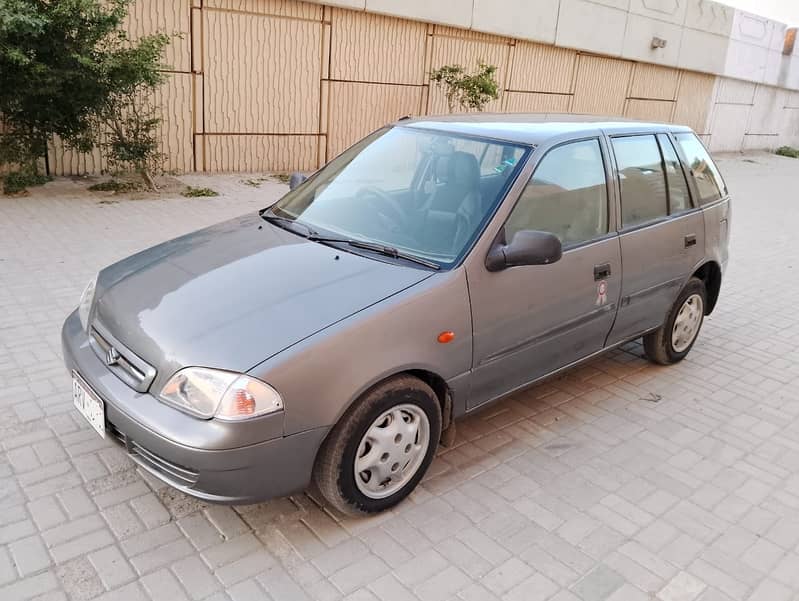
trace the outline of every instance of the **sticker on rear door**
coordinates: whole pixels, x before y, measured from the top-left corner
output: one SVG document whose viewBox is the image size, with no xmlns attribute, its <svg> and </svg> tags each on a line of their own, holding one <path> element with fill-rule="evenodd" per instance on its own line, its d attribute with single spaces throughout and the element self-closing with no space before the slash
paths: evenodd
<svg viewBox="0 0 799 601">
<path fill-rule="evenodd" d="M 601 306 L 606 304 L 607 300 L 607 284 L 606 280 L 600 280 L 597 285 L 597 293 L 596 306 Z"/>
</svg>

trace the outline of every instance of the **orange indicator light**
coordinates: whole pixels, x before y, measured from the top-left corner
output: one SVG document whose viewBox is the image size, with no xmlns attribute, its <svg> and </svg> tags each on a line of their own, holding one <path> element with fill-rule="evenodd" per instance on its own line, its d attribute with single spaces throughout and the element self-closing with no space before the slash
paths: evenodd
<svg viewBox="0 0 799 601">
<path fill-rule="evenodd" d="M 448 343 L 454 340 L 455 336 L 454 332 L 450 331 L 444 331 L 439 334 L 437 338 L 438 342 L 444 344 Z"/>
</svg>

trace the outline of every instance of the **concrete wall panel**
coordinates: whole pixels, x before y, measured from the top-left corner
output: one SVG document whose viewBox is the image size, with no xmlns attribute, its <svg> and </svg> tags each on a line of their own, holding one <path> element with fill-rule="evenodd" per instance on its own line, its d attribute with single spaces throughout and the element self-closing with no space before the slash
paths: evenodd
<svg viewBox="0 0 799 601">
<path fill-rule="evenodd" d="M 333 31 L 330 61 L 330 78 L 336 80 L 413 84 L 420 85 L 425 83 L 424 65 L 427 24 L 367 13 L 336 9 L 332 13 L 331 26 Z"/>
<path fill-rule="evenodd" d="M 571 50 L 527 42 L 519 42 L 516 46 L 508 84 L 509 90 L 547 92 L 570 93 L 577 61 L 577 53 Z"/>
<path fill-rule="evenodd" d="M 317 135 L 212 135 L 204 134 L 205 170 L 213 172 L 249 171 L 249 172 L 270 170 L 275 171 L 312 170 L 316 168 L 318 150 Z"/>
<path fill-rule="evenodd" d="M 202 4 L 204 9 L 219 9 L 227 11 L 246 12 L 320 21 L 322 17 L 323 6 L 316 4 L 294 0 L 203 0 Z"/>
<path fill-rule="evenodd" d="M 567 94 L 555 94 L 520 92 L 507 92 L 504 99 L 505 103 L 503 110 L 509 112 L 533 112 L 556 113 L 564 113 L 568 112 L 572 96 Z"/>
<path fill-rule="evenodd" d="M 784 91 L 778 88 L 767 86 L 758 86 L 754 96 L 753 106 L 747 130 L 747 134 L 767 135 L 765 134 L 777 135 L 779 134 L 782 117 L 782 110 L 785 105 L 785 98 Z"/>
<path fill-rule="evenodd" d="M 767 66 L 769 55 L 769 48 L 735 40 L 730 40 L 725 65 L 724 76 L 756 82 L 763 82 L 766 76 Z"/>
<path fill-rule="evenodd" d="M 742 11 L 736 11 L 731 32 L 731 39 L 765 48 L 769 48 L 771 43 L 775 25 L 775 22 L 763 17 Z"/>
<path fill-rule="evenodd" d="M 726 64 L 728 45 L 729 41 L 727 37 L 692 29 L 684 29 L 677 62 L 678 67 L 691 70 L 710 73 L 722 73 Z"/>
<path fill-rule="evenodd" d="M 779 145 L 779 135 L 775 134 L 766 135 L 746 134 L 744 137 L 741 149 L 745 151 L 750 150 L 775 150 Z"/>
<path fill-rule="evenodd" d="M 778 141 L 778 146 L 788 145 L 799 149 L 799 107 L 795 108 L 787 108 L 783 110 L 780 128 L 780 135 Z"/>
<path fill-rule="evenodd" d="M 161 151 L 165 156 L 164 168 L 169 171 L 187 172 L 194 169 L 192 150 L 192 127 L 194 119 L 193 86 L 193 74 L 171 74 L 164 85 L 160 88 L 155 96 L 154 101 L 161 106 L 162 110 L 161 116 L 162 120 L 159 130 L 161 141 Z"/>
<path fill-rule="evenodd" d="M 153 100 L 156 105 L 161 107 L 161 121 L 157 134 L 160 140 L 160 150 L 164 156 L 163 168 L 167 171 L 187 172 L 194 170 L 192 135 L 193 106 L 192 97 L 192 75 L 187 73 L 175 73 L 169 75 L 165 83 L 156 91 Z M 51 172 L 56 175 L 89 174 L 96 175 L 109 170 L 108 163 L 101 148 L 95 148 L 91 153 L 80 153 L 67 146 L 60 140 L 56 139 L 51 144 L 48 154 Z"/>
<path fill-rule="evenodd" d="M 183 71 L 189 72 L 191 68 L 191 10 L 189 2 L 168 1 L 160 0 L 137 0 L 130 5 L 128 14 L 124 26 L 133 41 L 144 35 L 159 32 L 178 35 L 172 38 L 164 53 L 164 62 L 170 70 Z"/>
<path fill-rule="evenodd" d="M 479 59 L 497 66 L 502 95 L 487 110 L 591 113 L 689 124 L 717 150 L 731 150 L 784 143 L 798 144 L 799 91 L 780 90 L 778 86 L 799 90 L 799 43 L 790 57 L 781 55 L 786 26 L 709 0 L 457 0 L 340 0 L 303 2 L 291 0 L 134 0 L 127 26 L 133 38 L 155 31 L 183 32 L 168 48 L 165 61 L 174 72 L 158 96 L 163 107 L 162 144 L 169 171 L 208 170 L 312 169 L 376 127 L 405 114 L 444 113 L 448 110 L 442 92 L 428 81 L 430 69 L 446 64 L 459 64 L 472 71 Z M 54 173 L 98 172 L 107 166 L 99 151 L 80 156 L 56 142 L 49 153 Z M 651 49 L 653 35 L 668 41 L 665 49 Z"/>
<path fill-rule="evenodd" d="M 216 133 L 253 133 L 264 134 L 283 133 L 302 134 L 318 132 L 319 119 L 321 24 L 316 22 L 228 12 L 207 11 L 204 32 L 205 65 L 204 90 L 206 131 Z"/>
<path fill-rule="evenodd" d="M 630 98 L 637 98 L 671 100 L 675 99 L 679 82 L 680 70 L 643 63 L 636 63 L 634 67 L 630 94 Z"/>
<path fill-rule="evenodd" d="M 728 37 L 732 30 L 735 13 L 735 9 L 730 6 L 708 0 L 688 0 L 685 22 L 686 27 L 722 36 Z"/>
<path fill-rule="evenodd" d="M 585 113 L 605 115 L 622 115 L 624 111 L 625 101 L 632 71 L 632 63 L 615 59 L 581 55 L 579 58 L 578 73 L 572 111 L 578 113 Z"/>
<path fill-rule="evenodd" d="M 366 10 L 378 13 L 388 14 L 440 24 L 450 25 L 463 28 L 470 28 L 472 21 L 472 0 L 449 0 L 445 1 L 423 0 L 366 0 Z"/>
<path fill-rule="evenodd" d="M 710 75 L 695 73 L 683 73 L 679 87 L 673 119 L 675 123 L 691 126 L 697 133 L 703 134 L 709 132 L 708 118 L 712 102 L 716 78 Z"/>
<path fill-rule="evenodd" d="M 675 103 L 671 101 L 631 99 L 627 103 L 624 116 L 628 118 L 642 120 L 668 123 L 671 119 Z"/>
<path fill-rule="evenodd" d="M 504 0 L 499 4 L 496 0 L 474 0 L 472 16 L 472 26 L 475 30 L 492 32 L 528 40 L 533 40 L 553 44 L 555 39 L 560 0 L 535 0 L 535 10 L 529 10 L 530 4 L 529 0 Z"/>
<path fill-rule="evenodd" d="M 96 175 L 107 170 L 107 163 L 99 148 L 95 148 L 89 153 L 80 153 L 70 148 L 56 136 L 49 144 L 48 155 L 50 174 L 63 176 L 72 175 Z"/>
<path fill-rule="evenodd" d="M 726 78 L 720 78 L 719 83 L 717 96 L 715 100 L 717 103 L 726 104 L 745 104 L 749 105 L 753 104 L 757 85 L 750 82 Z"/>
<path fill-rule="evenodd" d="M 743 147 L 744 137 L 751 107 L 747 105 L 720 104 L 715 107 L 711 127 L 710 150 L 715 151 L 738 151 Z"/>
<path fill-rule="evenodd" d="M 629 11 L 634 14 L 640 15 L 672 23 L 678 25 L 682 25 L 686 18 L 687 4 L 686 0 L 630 0 Z"/>
<path fill-rule="evenodd" d="M 474 70 L 479 60 L 497 66 L 497 80 L 502 88 L 506 80 L 507 66 L 510 48 L 508 44 L 509 40 L 504 38 L 471 32 L 462 32 L 452 28 L 436 26 L 432 42 L 432 51 L 431 70 L 445 65 L 458 64 L 470 71 Z M 447 113 L 448 109 L 445 96 L 437 86 L 431 83 L 428 107 L 428 113 L 433 114 Z M 488 103 L 486 111 L 501 111 L 501 105 L 499 100 Z"/>
<path fill-rule="evenodd" d="M 668 65 L 676 65 L 679 57 L 680 45 L 683 30 L 681 26 L 661 21 L 648 17 L 630 14 L 628 18 L 622 52 L 623 57 L 635 60 Z M 655 37 L 665 40 L 667 44 L 665 48 L 652 48 L 652 41 Z"/>
<path fill-rule="evenodd" d="M 419 87 L 341 82 L 331 82 L 330 91 L 330 129 L 327 155 L 330 160 L 359 139 L 376 129 L 403 116 L 419 113 L 423 88 Z"/>
<path fill-rule="evenodd" d="M 556 37 L 556 44 L 563 47 L 574 48 L 615 56 L 621 55 L 623 46 L 628 14 L 625 9 L 613 8 L 609 6 L 585 0 L 561 0 L 560 12 Z"/>
</svg>

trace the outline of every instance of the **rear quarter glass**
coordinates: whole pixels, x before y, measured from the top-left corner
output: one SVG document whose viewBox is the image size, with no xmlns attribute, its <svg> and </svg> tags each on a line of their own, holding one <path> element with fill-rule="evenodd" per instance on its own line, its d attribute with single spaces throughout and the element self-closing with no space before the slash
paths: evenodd
<svg viewBox="0 0 799 601">
<path fill-rule="evenodd" d="M 727 195 L 727 189 L 719 170 L 702 143 L 694 133 L 676 133 L 675 137 L 683 153 L 698 190 L 700 204 L 706 204 L 717 200 Z"/>
</svg>

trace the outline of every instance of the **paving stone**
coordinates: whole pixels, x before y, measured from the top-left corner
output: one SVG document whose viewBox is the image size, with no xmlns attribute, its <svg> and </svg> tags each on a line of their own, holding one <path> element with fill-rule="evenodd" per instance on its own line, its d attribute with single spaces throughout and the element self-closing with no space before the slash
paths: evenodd
<svg viewBox="0 0 799 601">
<path fill-rule="evenodd" d="M 172 573 L 165 569 L 162 569 L 142 577 L 141 583 L 151 599 L 154 601 L 187 601 L 188 597 L 178 581 Z"/>
<path fill-rule="evenodd" d="M 471 583 L 471 578 L 458 568 L 450 565 L 448 568 L 428 579 L 416 587 L 414 591 L 419 598 L 423 601 L 433 601 L 439 599 L 445 599 L 455 595 L 462 589 Z"/>
<path fill-rule="evenodd" d="M 600 564 L 574 585 L 571 589 L 579 598 L 585 601 L 602 601 L 606 599 L 624 584 L 624 579 L 621 575 L 604 565 Z"/>
<path fill-rule="evenodd" d="M 555 593 L 559 592 L 560 588 L 557 584 L 540 573 L 536 573 L 514 587 L 503 596 L 503 601 L 544 601 L 553 597 Z"/>
<path fill-rule="evenodd" d="M 140 497 L 133 498 L 130 502 L 131 507 L 144 525 L 145 529 L 151 529 L 165 524 L 170 521 L 170 515 L 158 498 L 153 493 L 149 493 Z"/>
<path fill-rule="evenodd" d="M 7 585 L 0 587 L 0 599 L 8 599 L 18 601 L 24 601 L 46 593 L 59 587 L 59 582 L 55 575 L 50 572 L 44 572 L 39 574 L 27 577 L 16 581 Z"/>
<path fill-rule="evenodd" d="M 4 585 L 17 579 L 17 572 L 13 561 L 9 553 L 6 548 L 0 546 L 0 586 Z"/>
<path fill-rule="evenodd" d="M 139 575 L 146 574 L 152 571 L 170 564 L 191 554 L 194 550 L 190 543 L 184 539 L 180 539 L 156 548 L 148 550 L 141 554 L 130 558 L 131 564 Z"/>
<path fill-rule="evenodd" d="M 202 561 L 202 560 L 195 556 L 191 556 L 171 564 L 171 569 L 183 587 L 192 599 L 197 600 L 203 599 L 220 590 L 220 585 Z"/>
<path fill-rule="evenodd" d="M 114 589 L 130 581 L 134 580 L 136 576 L 130 565 L 116 546 L 110 546 L 89 554 L 88 558 L 91 562 L 104 586 L 108 589 Z"/>
<path fill-rule="evenodd" d="M 331 575 L 330 582 L 344 594 L 348 594 L 390 571 L 387 565 L 378 557 L 371 555 L 354 562 Z"/>
<path fill-rule="evenodd" d="M 114 539 L 110 532 L 104 528 L 52 547 L 50 551 L 55 561 L 59 563 L 84 555 L 113 543 Z"/>
<path fill-rule="evenodd" d="M 641 342 L 630 343 L 561 376 L 515 394 L 459 423 L 455 444 L 439 453 L 421 487 L 397 509 L 371 519 L 342 518 L 304 495 L 233 509 L 196 501 L 135 468 L 122 448 L 97 436 L 71 406 L 69 377 L 61 365 L 59 328 L 90 276 L 105 265 L 157 242 L 260 207 L 286 189 L 266 181 L 259 190 L 240 183 L 242 176 L 185 176 L 183 180 L 223 190 L 223 196 L 202 201 L 168 197 L 100 204 L 96 198 L 75 193 L 83 184 L 61 179 L 23 199 L 0 197 L 0 403 L 7 416 L 0 445 L 0 599 L 135 601 L 187 597 L 195 601 L 425 601 L 602 600 L 782 601 L 799 591 L 799 412 L 795 304 L 799 246 L 782 232 L 799 230 L 799 216 L 787 198 L 762 192 L 770 183 L 789 190 L 797 175 L 788 160 L 758 153 L 755 164 L 722 157 L 722 168 L 736 193 L 732 259 L 720 301 L 690 355 L 681 364 L 660 368 L 643 360 Z M 778 281 L 781 294 L 765 294 Z"/>
<path fill-rule="evenodd" d="M 663 589 L 659 591 L 657 597 L 663 601 L 693 601 L 707 588 L 705 583 L 695 578 L 690 574 L 686 572 L 680 572 L 673 578 L 668 583 Z"/>
<path fill-rule="evenodd" d="M 64 522 L 66 518 L 63 511 L 54 497 L 43 497 L 29 503 L 28 510 L 39 531 L 46 530 Z"/>
<path fill-rule="evenodd" d="M 74 600 L 88 600 L 104 592 L 103 584 L 87 558 L 83 557 L 79 557 L 58 565 L 56 572 L 60 581 L 70 598 Z"/>
<path fill-rule="evenodd" d="M 32 536 L 27 538 L 18 540 L 9 545 L 10 552 L 20 574 L 24 577 L 35 573 L 50 565 L 51 561 L 50 557 L 40 536 Z"/>
</svg>

